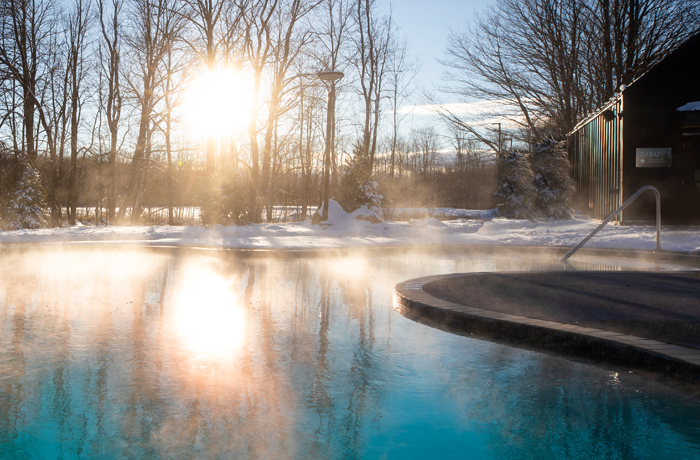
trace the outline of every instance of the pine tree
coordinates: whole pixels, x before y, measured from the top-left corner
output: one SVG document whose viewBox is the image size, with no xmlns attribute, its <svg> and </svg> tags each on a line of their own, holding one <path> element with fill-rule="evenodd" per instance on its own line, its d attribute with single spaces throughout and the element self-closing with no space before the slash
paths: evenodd
<svg viewBox="0 0 700 460">
<path fill-rule="evenodd" d="M 208 189 L 201 212 L 202 221 L 205 226 L 208 226 L 216 224 L 229 225 L 233 224 L 242 225 L 249 221 L 250 210 L 246 205 L 247 202 L 246 197 L 245 180 L 240 173 L 234 172 L 228 174 L 220 181 L 218 175 L 214 175 L 210 180 L 211 185 Z"/>
<path fill-rule="evenodd" d="M 381 217 L 381 202 L 383 198 L 377 191 L 379 185 L 372 178 L 371 162 L 368 154 L 363 151 L 362 144 L 358 143 L 355 147 L 352 156 L 346 164 L 343 176 L 341 180 L 338 201 L 346 212 L 351 213 L 363 206 L 375 211 Z"/>
<path fill-rule="evenodd" d="M 573 213 L 572 204 L 572 197 L 574 190 L 574 184 L 570 176 L 571 166 L 564 148 L 564 143 L 548 139 L 534 146 L 532 158 L 532 167 L 534 175 L 534 183 L 537 190 L 537 196 L 535 204 L 539 216 L 558 219 L 572 217 Z"/>
<path fill-rule="evenodd" d="M 20 166 L 20 176 L 15 188 L 11 193 L 5 212 L 6 227 L 10 230 L 31 229 L 46 227 L 46 221 L 44 216 L 46 204 L 44 191 L 38 171 L 24 161 Z"/>
<path fill-rule="evenodd" d="M 383 196 L 378 191 L 378 182 L 370 180 L 360 187 L 360 192 L 359 201 L 361 202 L 361 206 L 366 206 L 369 210 L 374 212 L 381 218 L 383 217 L 382 204 Z"/>
<path fill-rule="evenodd" d="M 200 216 L 203 226 L 209 226 L 220 223 L 220 212 L 222 205 L 222 200 L 218 177 L 215 173 L 209 177 L 205 178 L 204 183 L 207 185 L 201 189 L 200 192 L 203 196 L 203 202 L 201 207 Z"/>
<path fill-rule="evenodd" d="M 505 154 L 501 158 L 497 189 L 494 194 L 494 199 L 503 217 L 519 219 L 530 219 L 534 217 L 534 204 L 536 197 L 536 190 L 533 184 L 534 175 L 531 169 L 528 154 L 514 150 Z"/>
<path fill-rule="evenodd" d="M 219 189 L 221 196 L 221 206 L 219 210 L 219 219 L 222 224 L 231 224 L 242 225 L 252 220 L 251 211 L 247 206 L 245 181 L 245 177 L 241 174 L 237 172 L 230 174 L 226 180 L 224 180 Z"/>
</svg>

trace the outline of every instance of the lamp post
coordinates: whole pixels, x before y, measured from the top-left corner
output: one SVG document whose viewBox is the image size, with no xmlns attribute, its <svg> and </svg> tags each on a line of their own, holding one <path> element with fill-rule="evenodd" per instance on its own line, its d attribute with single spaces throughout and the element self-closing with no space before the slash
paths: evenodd
<svg viewBox="0 0 700 460">
<path fill-rule="evenodd" d="M 333 120 L 335 109 L 335 82 L 344 76 L 343 72 L 333 71 L 318 72 L 317 75 L 322 81 L 330 83 L 328 90 L 327 124 L 326 131 L 326 142 L 324 156 L 324 163 L 323 204 L 322 221 L 328 221 L 328 213 L 330 189 L 330 167 L 332 140 Z"/>
</svg>

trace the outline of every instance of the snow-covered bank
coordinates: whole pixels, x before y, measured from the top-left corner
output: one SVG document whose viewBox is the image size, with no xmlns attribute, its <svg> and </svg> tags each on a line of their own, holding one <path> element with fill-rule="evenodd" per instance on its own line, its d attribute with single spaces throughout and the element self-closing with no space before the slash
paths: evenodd
<svg viewBox="0 0 700 460">
<path fill-rule="evenodd" d="M 378 224 L 354 219 L 352 215 L 331 212 L 331 225 L 312 225 L 308 222 L 205 228 L 192 226 L 175 227 L 165 226 L 137 226 L 81 227 L 0 232 L 0 245 L 18 244 L 93 243 L 125 243 L 156 246 L 186 246 L 255 249 L 306 249 L 422 245 L 495 245 L 574 246 L 597 226 L 599 222 L 581 218 L 571 220 L 533 221 L 498 218 L 442 221 L 428 218 L 406 222 L 386 222 Z M 608 225 L 588 243 L 585 247 L 633 250 L 655 250 L 655 228 L 651 226 L 622 226 Z M 662 227 L 662 249 L 673 252 L 700 253 L 700 227 Z"/>
</svg>

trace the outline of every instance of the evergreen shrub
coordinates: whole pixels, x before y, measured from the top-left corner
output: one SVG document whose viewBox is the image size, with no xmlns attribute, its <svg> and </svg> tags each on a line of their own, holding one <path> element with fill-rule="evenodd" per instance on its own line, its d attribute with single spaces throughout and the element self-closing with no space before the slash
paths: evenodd
<svg viewBox="0 0 700 460">
<path fill-rule="evenodd" d="M 30 229 L 45 228 L 47 224 L 45 216 L 46 204 L 46 195 L 38 171 L 29 164 L 25 158 L 21 158 L 19 163 L 18 174 L 18 179 L 14 185 L 13 189 L 9 191 L 6 205 L 4 206 L 3 227 L 9 230 Z"/>
<path fill-rule="evenodd" d="M 534 177 L 529 160 L 529 154 L 516 150 L 501 155 L 497 189 L 494 194 L 494 200 L 502 217 L 518 219 L 532 219 L 535 215 L 535 201 L 537 194 L 533 181 Z"/>
<path fill-rule="evenodd" d="M 534 185 L 538 192 L 535 204 L 538 216 L 556 219 L 571 218 L 573 214 L 572 204 L 574 189 L 574 184 L 570 174 L 571 168 L 564 146 L 564 142 L 558 142 L 552 139 L 547 139 L 534 145 L 532 157 L 532 168 L 534 175 Z"/>
</svg>

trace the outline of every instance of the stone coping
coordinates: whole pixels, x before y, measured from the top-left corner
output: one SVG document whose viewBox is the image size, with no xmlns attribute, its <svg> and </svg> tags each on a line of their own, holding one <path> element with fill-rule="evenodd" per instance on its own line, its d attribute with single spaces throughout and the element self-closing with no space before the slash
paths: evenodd
<svg viewBox="0 0 700 460">
<path fill-rule="evenodd" d="M 394 309 L 403 315 L 411 318 L 424 319 L 439 326 L 465 333 L 479 333 L 495 339 L 504 339 L 545 349 L 561 351 L 565 350 L 592 358 L 623 363 L 669 374 L 700 383 L 700 350 L 605 330 L 496 312 L 458 304 L 437 298 L 425 292 L 423 286 L 433 281 L 456 277 L 462 277 L 467 274 L 461 274 L 429 276 L 408 280 L 395 285 Z"/>
</svg>

